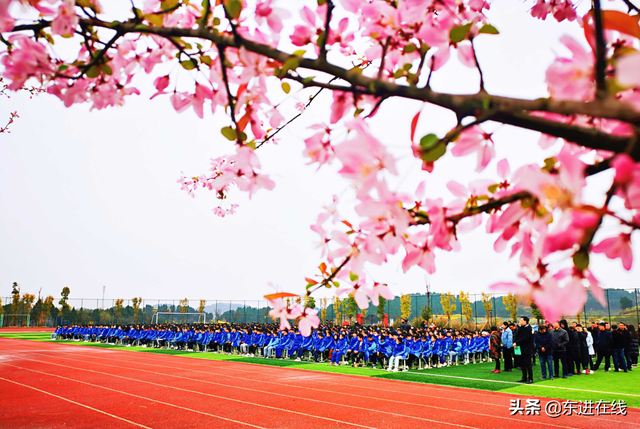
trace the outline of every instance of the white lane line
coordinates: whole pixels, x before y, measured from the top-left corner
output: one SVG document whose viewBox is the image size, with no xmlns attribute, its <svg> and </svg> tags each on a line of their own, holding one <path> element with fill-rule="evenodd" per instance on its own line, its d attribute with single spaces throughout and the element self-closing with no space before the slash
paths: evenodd
<svg viewBox="0 0 640 429">
<path fill-rule="evenodd" d="M 295 399 L 298 398 L 330 405 L 351 408 L 355 408 L 364 411 L 374 412 L 397 415 L 395 413 L 379 410 L 364 408 L 363 407 L 325 401 L 313 398 L 308 398 L 292 395 L 283 394 L 270 391 L 258 390 L 254 388 L 248 388 L 230 384 L 219 383 L 211 381 L 188 377 L 135 368 L 103 363 L 101 366 L 105 366 L 169 377 L 192 381 L 229 388 L 259 392 L 271 395 L 282 396 Z M 255 381 L 279 386 L 320 391 L 324 393 L 339 394 L 356 397 L 360 399 L 369 399 L 389 402 L 406 406 L 410 405 L 435 409 L 437 410 L 450 411 L 450 407 L 441 407 L 425 404 L 410 403 L 405 401 L 398 401 L 380 397 L 375 397 L 314 388 L 274 382 L 270 382 L 241 377 L 227 376 L 231 378 L 254 382 Z M 486 414 L 458 409 L 456 413 L 470 414 L 476 416 L 508 420 L 521 423 L 530 421 L 505 416 Z M 574 426 L 570 426 L 547 423 L 536 421 L 537 425 L 549 426 L 554 427 L 579 429 Z M 78 362 L 86 362 L 81 360 L 65 357 L 61 357 L 61 359 Z M 402 416 L 408 418 L 424 420 L 425 419 L 404 414 Z M 136 361 L 124 361 L 119 358 L 119 362 L 136 364 Z M 212 375 L 220 375 L 224 376 L 224 374 L 211 374 L 203 371 L 189 370 L 190 371 L 200 372 Z M 184 368 L 170 367 L 165 368 L 185 370 Z M 622 423 L 614 420 L 607 420 Z M 442 423 L 449 424 L 448 422 L 440 422 Z"/>
<path fill-rule="evenodd" d="M 324 420 L 331 421 L 337 423 L 360 427 L 370 429 L 376 429 L 372 427 L 330 418 L 282 408 L 260 404 L 222 396 L 187 389 L 174 386 L 157 383 L 149 381 L 126 377 L 110 373 L 58 364 L 34 359 L 24 359 L 35 362 L 63 367 L 68 369 L 72 369 L 110 376 L 122 379 L 154 385 L 159 387 L 168 388 L 195 394 L 212 397 L 224 400 L 241 403 L 247 405 L 261 407 L 284 412 L 291 413 Z M 91 384 L 70 378 L 58 376 L 58 378 L 59 377 L 87 384 Z M 458 425 L 452 424 L 455 426 L 470 428 L 472 427 Z M 99 385 L 94 385 L 97 387 L 102 387 L 106 389 L 113 390 Z M 129 394 L 130 393 L 119 391 L 121 393 Z M 57 376 L 53 374 L 45 373 L 53 376 Z M 227 384 L 223 386 L 229 387 Z M 23 367 L 18 368 L 28 369 Z M 403 416 L 399 414 L 396 416 Z"/>
<path fill-rule="evenodd" d="M 151 429 L 150 427 L 134 422 L 112 414 L 78 402 L 69 399 L 28 385 L 4 378 L 0 376 L 0 380 L 1 380 L 40 392 L 51 396 L 74 404 L 88 409 L 108 416 L 142 428 Z"/>
<path fill-rule="evenodd" d="M 138 395 L 107 387 L 62 376 L 19 366 L 4 363 L 0 363 L 0 365 L 5 365 L 41 374 L 59 378 L 103 389 L 149 401 L 169 406 L 183 410 L 197 413 L 243 425 L 263 429 L 267 429 L 260 426 L 255 425 L 231 419 L 196 410 L 184 407 L 158 400 L 145 397 Z"/>
<path fill-rule="evenodd" d="M 420 373 L 412 371 L 409 371 L 405 373 L 427 376 L 449 378 L 469 380 L 478 381 L 483 381 L 497 383 L 514 385 L 519 386 L 525 386 L 555 389 L 569 390 L 576 391 L 594 393 L 625 396 L 640 397 L 640 395 L 636 394 L 623 393 L 619 392 L 611 392 L 592 390 L 574 388 L 558 386 L 552 386 L 541 384 L 527 385 L 529 384 L 515 382 L 496 380 L 491 380 L 481 379 L 466 377 L 446 375 L 442 374 L 424 373 Z"/>
<path fill-rule="evenodd" d="M 257 365 L 263 368 L 265 367 L 275 369 L 274 374 L 285 370 L 303 371 L 307 372 L 313 370 L 291 367 L 281 367 L 271 366 L 267 364 L 257 364 L 248 362 L 207 359 L 207 363 L 225 363 L 219 366 L 229 370 L 248 373 L 255 373 L 255 371 L 232 368 L 225 364 L 237 365 Z M 425 393 L 410 393 L 410 392 L 376 388 L 368 386 L 358 386 L 361 388 L 382 391 L 389 393 L 400 393 L 406 395 L 408 394 L 422 397 L 426 396 L 435 398 L 468 402 L 503 407 L 503 403 L 491 403 L 484 401 L 473 401 L 466 399 L 436 396 Z M 521 383 L 497 380 L 479 379 L 475 378 L 428 373 L 420 373 L 412 371 L 407 373 L 429 376 L 449 378 L 458 378 L 476 381 L 482 381 L 521 386 L 526 384 Z M 541 387 L 575 391 L 616 395 L 636 396 L 640 395 L 590 390 L 558 386 L 552 386 L 536 384 L 532 387 Z M 468 387 L 430 385 L 430 390 L 436 390 L 454 393 L 458 393 L 456 389 L 464 389 L 473 391 L 475 394 L 482 395 L 485 390 Z M 353 374 L 347 374 L 327 372 L 322 373 L 333 376 L 327 378 L 334 378 L 342 376 L 347 376 L 370 379 L 371 377 Z M 398 381 L 406 382 L 405 380 L 387 379 L 376 378 L 376 381 L 385 382 L 381 384 L 391 384 Z M 178 357 L 197 358 L 197 356 L 181 355 L 165 355 L 161 353 L 154 353 L 154 355 Z M 503 392 L 491 392 L 495 398 L 509 395 L 510 394 Z M 190 367 L 201 368 L 206 368 L 209 366 L 203 365 L 186 365 Z M 332 383 L 328 381 L 318 380 L 323 383 L 338 385 L 343 385 L 343 383 Z M 157 359 L 145 359 L 141 355 L 140 360 L 157 362 Z M 602 420 L 611 421 L 622 421 L 616 420 L 601 418 Z M 129 350 L 121 349 L 125 353 Z M 417 387 L 421 385 L 413 382 Z"/>
</svg>

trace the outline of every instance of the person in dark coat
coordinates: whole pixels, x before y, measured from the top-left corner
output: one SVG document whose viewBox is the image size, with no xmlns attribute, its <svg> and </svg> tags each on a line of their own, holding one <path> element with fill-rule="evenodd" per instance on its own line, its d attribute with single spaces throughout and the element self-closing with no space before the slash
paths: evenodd
<svg viewBox="0 0 640 429">
<path fill-rule="evenodd" d="M 595 350 L 597 350 L 599 327 L 597 323 L 595 322 L 591 322 L 591 327 L 587 330 L 591 333 L 593 341 L 593 346 Z"/>
<path fill-rule="evenodd" d="M 553 357 L 553 339 L 552 335 L 549 331 L 547 325 L 541 324 L 536 335 L 535 343 L 540 363 L 541 371 L 541 375 L 540 379 L 543 380 L 547 378 L 547 368 L 548 370 L 548 377 L 550 380 L 554 380 Z"/>
<path fill-rule="evenodd" d="M 632 365 L 633 366 L 637 367 L 638 362 L 639 350 L 639 336 L 633 325 L 630 324 L 628 328 L 631 334 L 630 357 L 631 357 Z"/>
<path fill-rule="evenodd" d="M 587 331 L 583 329 L 582 325 L 578 324 L 576 328 L 577 333 L 578 337 L 578 341 L 580 346 L 580 363 L 582 366 L 582 374 L 589 374 L 590 368 L 592 364 L 590 360 L 589 350 L 587 342 Z M 577 373 L 581 373 L 578 370 Z"/>
<path fill-rule="evenodd" d="M 612 353 L 615 372 L 619 372 L 621 368 L 625 373 L 627 370 L 624 354 L 624 345 L 625 347 L 624 333 L 622 329 L 616 329 L 616 326 L 614 324 L 612 331 L 612 347 L 613 353 Z"/>
<path fill-rule="evenodd" d="M 571 353 L 571 357 L 570 374 L 579 375 L 581 374 L 582 354 L 582 345 L 580 336 L 577 328 L 578 324 L 574 323 L 568 330 L 570 341 Z M 585 339 L 585 349 L 586 347 L 586 337 Z"/>
<path fill-rule="evenodd" d="M 519 325 L 514 336 L 514 348 L 519 346 L 521 353 L 521 358 L 520 360 L 523 377 L 519 382 L 523 382 L 529 384 L 533 383 L 532 366 L 531 360 L 533 349 L 533 332 L 532 327 L 528 324 L 529 318 L 525 316 L 520 318 Z"/>
<path fill-rule="evenodd" d="M 553 330 L 551 333 L 553 340 L 554 377 L 559 377 L 560 362 L 562 365 L 562 378 L 567 378 L 568 370 L 566 356 L 566 349 L 569 344 L 569 337 L 567 332 L 562 328 L 558 322 L 553 324 Z"/>
<path fill-rule="evenodd" d="M 622 330 L 624 338 L 624 354 L 628 371 L 632 371 L 632 363 L 630 353 L 631 344 L 632 338 L 631 333 L 626 324 L 620 322 L 619 327 Z"/>
<path fill-rule="evenodd" d="M 574 354 L 577 347 L 579 353 L 579 346 L 575 343 L 577 343 L 577 337 L 575 334 L 575 329 L 572 329 L 568 324 L 566 320 L 562 319 L 560 322 L 561 327 L 567 332 L 569 339 L 569 343 L 566 348 L 566 358 L 568 369 L 568 376 L 572 376 L 575 370 L 574 367 Z"/>
<path fill-rule="evenodd" d="M 594 371 L 598 370 L 603 359 L 604 359 L 605 363 L 604 371 L 607 372 L 610 370 L 610 364 L 612 349 L 611 351 L 612 341 L 612 335 L 610 330 L 606 326 L 605 322 L 601 322 L 599 325 L 598 341 L 596 350 L 597 356 L 596 365 L 595 363 Z"/>
</svg>

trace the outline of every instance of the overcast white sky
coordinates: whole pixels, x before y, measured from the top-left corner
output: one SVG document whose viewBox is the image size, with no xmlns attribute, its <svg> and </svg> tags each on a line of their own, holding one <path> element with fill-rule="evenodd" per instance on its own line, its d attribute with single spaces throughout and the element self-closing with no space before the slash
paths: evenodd
<svg viewBox="0 0 640 429">
<path fill-rule="evenodd" d="M 309 229 L 321 207 L 336 193 L 350 200 L 349 184 L 336 176 L 331 168 L 317 172 L 314 167 L 306 166 L 302 154 L 306 126 L 328 118 L 329 94 L 319 97 L 296 124 L 283 132 L 280 144 L 259 150 L 263 168 L 277 182 L 274 191 L 260 191 L 251 201 L 238 193 L 232 200 L 242 204 L 236 215 L 222 219 L 213 214 L 214 195 L 203 191 L 195 200 L 188 197 L 175 183 L 181 172 L 196 174 L 207 171 L 210 158 L 230 152 L 231 146 L 218 132 L 226 121 L 223 115 L 198 119 L 192 111 L 177 115 L 165 97 L 149 101 L 151 80 L 140 86 L 143 95 L 131 97 L 123 108 L 89 112 L 86 104 L 66 109 L 57 98 L 45 94 L 31 100 L 21 93 L 0 101 L 0 119 L 16 109 L 21 117 L 11 126 L 11 134 L 0 135 L 0 297 L 8 296 L 15 280 L 25 292 L 59 295 L 63 286 L 70 286 L 72 298 L 101 298 L 104 284 L 107 299 L 122 298 L 258 299 L 270 291 L 266 283 L 272 282 L 291 292 L 303 292 L 305 276 L 313 275 L 320 261 L 315 236 Z M 495 0 L 488 16 L 502 35 L 478 37 L 479 56 L 489 93 L 532 98 L 546 96 L 543 74 L 557 52 L 565 53 L 557 39 L 566 33 L 584 41 L 577 23 L 540 22 L 527 15 L 531 2 Z M 409 122 L 421 104 L 394 100 L 384 103 L 372 126 L 378 138 L 403 158 L 396 188 L 412 191 L 420 181 L 427 180 L 429 196 L 451 198 L 444 184 L 453 178 L 465 184 L 476 178 L 474 157 L 452 160 L 449 154 L 429 177 L 409 153 Z M 437 273 L 430 278 L 435 291 L 484 291 L 493 281 L 513 279 L 518 266 L 491 249 L 496 236 L 487 236 L 482 228 L 461 238 L 463 250 L 459 253 L 437 253 Z M 546 158 L 536 143 L 539 135 L 503 125 L 495 133 L 498 159 L 508 157 L 512 168 Z M 415 267 L 403 275 L 398 258 L 386 266 L 367 269 L 378 280 L 390 283 L 395 293 L 424 292 L 425 274 Z M 433 85 L 436 90 L 465 93 L 477 91 L 477 73 L 453 61 L 434 75 Z M 618 261 L 610 261 L 596 255 L 591 262 L 594 272 L 607 287 L 637 287 L 638 268 L 625 272 Z M 442 136 L 455 124 L 453 114 L 429 106 L 423 111 L 417 135 L 435 132 Z M 603 190 L 607 183 L 598 178 L 595 189 Z M 485 170 L 494 174 L 496 160 Z M 301 91 L 297 96 L 304 101 L 309 93 Z M 295 114 L 290 108 L 284 116 Z"/>
</svg>

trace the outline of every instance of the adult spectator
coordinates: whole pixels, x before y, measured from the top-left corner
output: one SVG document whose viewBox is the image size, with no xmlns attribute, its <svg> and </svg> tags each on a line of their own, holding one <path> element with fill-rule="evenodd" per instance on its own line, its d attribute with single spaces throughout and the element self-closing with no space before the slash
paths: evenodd
<svg viewBox="0 0 640 429">
<path fill-rule="evenodd" d="M 554 380 L 553 357 L 553 337 L 545 324 L 541 324 L 538 329 L 538 333 L 536 335 L 536 348 L 537 350 L 541 368 L 541 375 L 540 379 L 543 380 L 547 379 L 547 370 L 548 372 L 548 377 L 550 380 Z"/>
<path fill-rule="evenodd" d="M 521 352 L 521 367 L 523 376 L 519 382 L 523 382 L 529 384 L 533 383 L 532 367 L 531 357 L 532 359 L 533 345 L 533 332 L 532 328 L 529 324 L 529 317 L 524 316 L 519 319 L 519 326 L 515 333 L 513 347 L 519 347 Z"/>
<path fill-rule="evenodd" d="M 504 363 L 504 372 L 511 372 L 513 367 L 513 362 L 512 358 L 513 354 L 513 333 L 510 328 L 509 323 L 505 321 L 502 328 L 501 340 L 503 345 L 502 348 Z"/>
<path fill-rule="evenodd" d="M 595 321 L 591 321 L 591 325 L 588 329 L 588 331 L 591 335 L 593 340 L 593 347 L 596 351 L 598 342 L 599 326 Z"/>
<path fill-rule="evenodd" d="M 639 338 L 638 331 L 635 330 L 634 326 L 630 324 L 629 326 L 629 330 L 631 334 L 631 339 L 630 354 L 632 365 L 633 367 L 637 367 L 638 362 L 639 350 Z"/>
<path fill-rule="evenodd" d="M 567 378 L 568 370 L 566 356 L 566 348 L 569 343 L 568 333 L 562 328 L 558 322 L 553 324 L 554 330 L 551 332 L 553 340 L 553 349 L 554 371 L 554 377 L 559 377 L 559 365 L 562 364 L 562 378 Z"/>
<path fill-rule="evenodd" d="M 569 343 L 566 348 L 566 358 L 568 369 L 567 376 L 572 376 L 575 372 L 575 356 L 579 354 L 579 346 L 577 343 L 578 339 L 574 326 L 570 327 L 565 319 L 560 320 L 561 327 L 567 332 L 569 339 Z"/>
<path fill-rule="evenodd" d="M 630 352 L 632 338 L 631 333 L 628 328 L 626 324 L 620 322 L 619 327 L 622 330 L 624 338 L 624 353 L 626 364 L 628 371 L 632 371 L 632 365 L 631 361 Z"/>
<path fill-rule="evenodd" d="M 409 324 L 407 319 L 406 318 L 402 318 L 401 320 L 402 322 L 399 328 L 407 332 L 410 331 L 412 327 L 411 324 Z"/>
<path fill-rule="evenodd" d="M 500 370 L 501 340 L 501 336 L 496 326 L 491 326 L 491 335 L 489 341 L 489 354 L 490 358 L 494 360 L 496 364 L 495 368 L 492 372 L 497 374 L 501 372 Z"/>
<path fill-rule="evenodd" d="M 625 341 L 623 329 L 619 327 L 621 325 L 625 326 L 621 321 L 617 328 L 616 325 L 612 327 L 612 353 L 615 372 L 619 372 L 621 368 L 625 372 L 627 372 L 624 353 Z"/>
<path fill-rule="evenodd" d="M 597 358 L 596 363 L 593 371 L 598 371 L 603 358 L 605 362 L 604 372 L 609 372 L 610 368 L 611 351 L 612 341 L 612 337 L 611 332 L 608 328 L 608 324 L 602 321 L 599 325 L 598 339 L 597 348 L 596 346 Z"/>
</svg>

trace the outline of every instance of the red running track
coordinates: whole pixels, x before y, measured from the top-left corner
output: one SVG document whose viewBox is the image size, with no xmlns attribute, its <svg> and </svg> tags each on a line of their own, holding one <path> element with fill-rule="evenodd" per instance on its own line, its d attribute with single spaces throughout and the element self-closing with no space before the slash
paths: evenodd
<svg viewBox="0 0 640 429">
<path fill-rule="evenodd" d="M 592 417 L 564 416 L 554 419 L 547 416 L 510 416 L 509 401 L 519 397 L 523 404 L 532 397 L 398 381 L 242 363 L 79 346 L 61 343 L 33 342 L 0 338 L 0 428 L 110 427 L 189 428 L 199 427 L 318 428 L 392 428 L 425 427 L 437 429 L 474 428 L 482 429 L 585 428 L 640 429 L 640 410 L 629 408 L 627 416 L 606 416 Z M 548 399 L 540 398 L 543 408 Z"/>
</svg>

